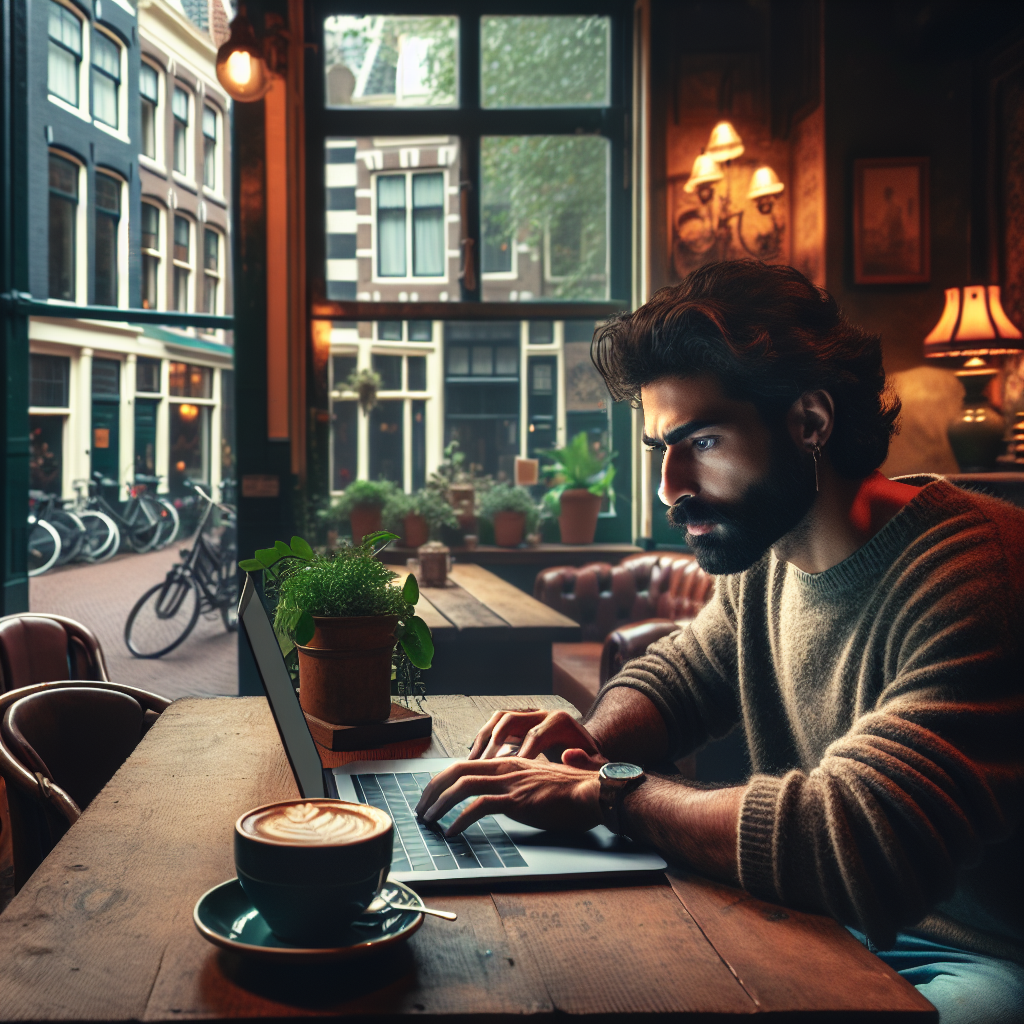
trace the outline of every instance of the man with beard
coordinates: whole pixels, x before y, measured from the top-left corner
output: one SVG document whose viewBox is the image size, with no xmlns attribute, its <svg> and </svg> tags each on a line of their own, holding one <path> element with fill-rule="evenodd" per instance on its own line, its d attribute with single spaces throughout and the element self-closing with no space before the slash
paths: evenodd
<svg viewBox="0 0 1024 1024">
<path fill-rule="evenodd" d="M 694 621 L 653 645 L 606 684 L 582 726 L 565 713 L 498 712 L 479 733 L 469 758 L 441 772 L 426 789 L 418 809 L 428 823 L 475 795 L 450 830 L 454 835 L 485 814 L 504 813 L 537 827 L 590 829 L 598 822 L 657 848 L 668 860 L 742 887 L 767 900 L 833 915 L 906 976 L 940 1009 L 941 1022 L 1024 1020 L 1024 931 L 1021 882 L 1024 706 L 1024 512 L 934 478 L 895 481 L 880 475 L 900 406 L 885 382 L 879 339 L 847 323 L 833 299 L 790 268 L 733 262 L 710 265 L 604 326 L 594 341 L 594 360 L 614 397 L 642 403 L 647 443 L 664 452 L 661 497 L 705 570 L 719 575 L 713 599 Z M 745 785 L 710 789 L 644 768 L 681 758 L 743 723 L 755 772 Z"/>
</svg>

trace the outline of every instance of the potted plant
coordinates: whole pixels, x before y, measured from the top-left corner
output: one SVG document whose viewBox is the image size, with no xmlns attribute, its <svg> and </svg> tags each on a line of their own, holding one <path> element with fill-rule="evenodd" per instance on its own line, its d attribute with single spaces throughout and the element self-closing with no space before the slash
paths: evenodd
<svg viewBox="0 0 1024 1024">
<path fill-rule="evenodd" d="M 525 489 L 506 483 L 494 485 L 481 499 L 481 514 L 493 523 L 496 546 L 515 547 L 521 543 L 527 528 L 532 529 L 536 524 L 537 510 L 531 497 Z"/>
<path fill-rule="evenodd" d="M 388 481 L 357 480 L 351 483 L 330 510 L 330 518 L 339 525 L 346 520 L 350 521 L 353 544 L 358 546 L 364 537 L 382 531 L 383 508 L 396 491 L 395 485 Z"/>
<path fill-rule="evenodd" d="M 541 471 L 554 481 L 554 485 L 544 496 L 543 505 L 547 514 L 558 517 L 562 544 L 591 544 L 594 539 L 601 502 L 606 495 L 613 496 L 612 480 L 616 471 L 612 462 L 616 453 L 606 454 L 590 446 L 585 432 L 579 432 L 565 447 L 542 453 L 553 462 Z"/>
<path fill-rule="evenodd" d="M 436 491 L 424 488 L 411 495 L 396 491 L 384 507 L 384 522 L 388 529 L 401 534 L 404 547 L 418 548 L 432 539 L 437 540 L 444 529 L 457 530 L 459 524 L 452 506 Z"/>
<path fill-rule="evenodd" d="M 414 613 L 419 594 L 416 578 L 410 575 L 401 589 L 392 582 L 398 577 L 375 557 L 377 546 L 397 538 L 393 534 L 381 532 L 367 536 L 359 546 L 344 546 L 331 556 L 317 555 L 303 538 L 293 537 L 290 545 L 277 541 L 274 547 L 255 551 L 255 558 L 238 563 L 245 572 L 263 571 L 265 592 L 278 598 L 273 626 L 284 646 L 293 642 L 298 654 L 300 703 L 305 713 L 332 725 L 355 725 L 388 719 L 391 709 L 392 660 L 397 640 L 406 658 L 418 669 L 430 668 L 434 648 L 427 624 Z"/>
</svg>

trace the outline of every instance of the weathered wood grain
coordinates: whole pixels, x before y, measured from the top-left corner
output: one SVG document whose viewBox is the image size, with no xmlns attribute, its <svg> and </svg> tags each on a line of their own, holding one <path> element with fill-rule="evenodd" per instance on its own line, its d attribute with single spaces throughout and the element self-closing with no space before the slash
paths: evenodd
<svg viewBox="0 0 1024 1024">
<path fill-rule="evenodd" d="M 442 588 L 431 588 L 429 595 L 429 602 L 456 627 L 460 634 L 472 633 L 475 639 L 511 640 L 513 638 L 510 626 L 501 618 L 459 586 Z M 448 638 L 440 637 L 442 642 Z"/>
<path fill-rule="evenodd" d="M 452 566 L 451 577 L 457 584 L 514 628 L 537 628 L 569 631 L 575 636 L 579 636 L 580 628 L 576 622 L 544 604 L 479 565 L 471 564 L 457 564 Z"/>
<path fill-rule="evenodd" d="M 920 1021 L 934 1019 L 934 1009 L 926 999 L 830 918 L 765 903 L 743 891 L 699 876 L 669 871 L 671 887 L 715 950 L 763 1012 L 824 1011 L 860 1014 L 903 1012 Z"/>
<path fill-rule="evenodd" d="M 430 591 L 421 587 L 419 600 L 416 606 L 416 612 L 426 623 L 432 634 L 436 631 L 455 633 L 455 626 L 430 602 Z M 403 570 L 397 573 L 398 578 L 395 582 L 399 586 L 404 586 L 405 581 L 410 574 L 408 570 Z"/>
</svg>

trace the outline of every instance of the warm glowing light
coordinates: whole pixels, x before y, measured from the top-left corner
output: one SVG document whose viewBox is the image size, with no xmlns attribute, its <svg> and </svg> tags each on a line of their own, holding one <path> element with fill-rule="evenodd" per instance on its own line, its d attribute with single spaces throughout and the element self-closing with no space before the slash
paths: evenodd
<svg viewBox="0 0 1024 1024">
<path fill-rule="evenodd" d="M 190 404 L 184 403 L 179 405 L 179 415 L 183 421 L 190 422 L 196 419 L 199 414 L 199 410 L 197 406 Z"/>
<path fill-rule="evenodd" d="M 733 125 L 726 120 L 714 125 L 705 152 L 719 162 L 726 162 L 736 158 L 743 154 L 744 146 L 741 139 Z"/>
<path fill-rule="evenodd" d="M 184 460 L 176 462 L 175 467 L 176 471 L 183 474 L 186 468 L 186 464 Z"/>
<path fill-rule="evenodd" d="M 700 154 L 695 160 L 690 177 L 684 186 L 684 192 L 691 193 L 703 186 L 711 185 L 723 179 L 724 175 L 715 158 L 708 154 Z"/>
<path fill-rule="evenodd" d="M 250 54 L 245 51 L 239 51 L 231 54 L 226 62 L 227 72 L 233 83 L 240 88 L 248 85 L 252 77 L 252 66 L 253 62 Z"/>
<path fill-rule="evenodd" d="M 945 289 L 945 307 L 937 324 L 924 340 L 924 353 L 927 358 L 949 360 L 970 359 L 966 366 L 975 364 L 975 357 L 1002 356 L 1012 354 L 1024 348 L 1021 332 L 1007 316 L 1001 304 L 999 286 L 974 286 Z"/>
</svg>

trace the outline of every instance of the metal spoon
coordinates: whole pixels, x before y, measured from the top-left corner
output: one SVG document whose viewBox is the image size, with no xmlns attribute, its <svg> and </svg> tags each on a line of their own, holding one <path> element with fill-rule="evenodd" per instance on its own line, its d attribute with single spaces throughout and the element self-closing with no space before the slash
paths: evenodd
<svg viewBox="0 0 1024 1024">
<path fill-rule="evenodd" d="M 451 921 L 458 919 L 456 913 L 430 908 L 419 905 L 400 904 L 393 902 L 381 893 L 367 906 L 363 913 L 367 914 L 378 913 L 386 908 L 402 911 L 416 912 L 434 916 Z"/>
</svg>

